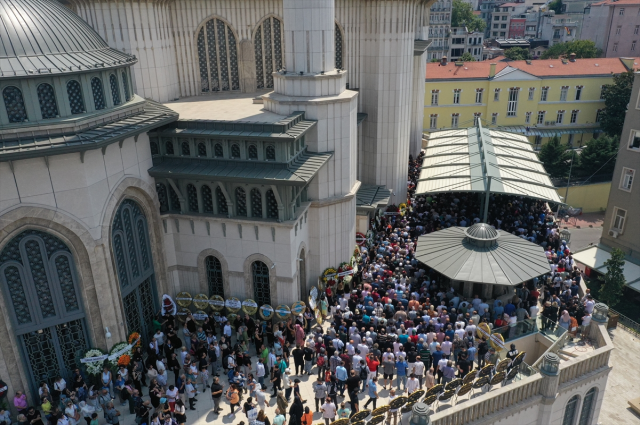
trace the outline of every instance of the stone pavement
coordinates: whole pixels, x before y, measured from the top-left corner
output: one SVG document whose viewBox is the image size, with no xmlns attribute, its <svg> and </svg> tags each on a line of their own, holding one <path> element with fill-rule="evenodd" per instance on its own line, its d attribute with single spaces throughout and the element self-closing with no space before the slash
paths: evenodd
<svg viewBox="0 0 640 425">
<path fill-rule="evenodd" d="M 589 228 L 590 226 L 594 228 L 598 227 L 602 227 L 604 219 L 605 212 L 595 212 L 593 213 L 585 213 L 575 217 L 570 217 L 565 223 L 564 218 L 561 225 L 562 228 L 566 227 L 571 230 L 571 229 L 582 228 Z"/>
<path fill-rule="evenodd" d="M 640 425 L 640 417 L 629 408 L 627 401 L 640 396 L 640 360 L 640 340 L 630 333 L 619 327 L 609 331 L 615 348 L 611 353 L 610 362 L 613 368 L 609 376 L 598 423 L 604 425 L 614 424 L 619 425 Z"/>
</svg>

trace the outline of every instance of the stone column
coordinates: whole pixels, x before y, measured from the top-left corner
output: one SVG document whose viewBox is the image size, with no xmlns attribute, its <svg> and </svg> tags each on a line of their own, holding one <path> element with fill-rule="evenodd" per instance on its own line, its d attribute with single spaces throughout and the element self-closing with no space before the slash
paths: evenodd
<svg viewBox="0 0 640 425">
<path fill-rule="evenodd" d="M 240 84 L 242 92 L 247 93 L 252 93 L 256 91 L 257 84 L 256 81 L 256 68 L 254 47 L 253 40 L 246 40 L 239 41 L 238 58 Z"/>
<path fill-rule="evenodd" d="M 425 50 L 420 53 L 414 50 L 413 63 L 413 78 L 412 101 L 412 114 L 410 138 L 410 154 L 415 158 L 420 152 L 422 144 L 422 137 L 424 122 L 424 110 L 426 65 L 427 51 Z"/>
<path fill-rule="evenodd" d="M 553 412 L 553 406 L 557 395 L 559 383 L 559 367 L 560 359 L 556 354 L 550 353 L 546 353 L 543 359 L 540 369 L 543 379 L 540 388 L 540 393 L 542 396 L 541 409 L 537 424 L 544 425 L 551 423 L 550 419 Z"/>
<path fill-rule="evenodd" d="M 326 71 L 332 71 L 335 67 L 335 5 L 334 0 L 283 0 L 284 28 L 286 64 L 286 70 L 297 74 L 302 73 L 312 73 L 316 74 Z"/>
<path fill-rule="evenodd" d="M 463 296 L 468 299 L 474 298 L 473 297 L 473 282 L 464 282 L 463 291 Z"/>
<path fill-rule="evenodd" d="M 488 300 L 493 298 L 493 289 L 494 285 L 488 284 L 484 284 L 483 286 L 482 293 L 482 297 L 484 300 Z"/>
</svg>

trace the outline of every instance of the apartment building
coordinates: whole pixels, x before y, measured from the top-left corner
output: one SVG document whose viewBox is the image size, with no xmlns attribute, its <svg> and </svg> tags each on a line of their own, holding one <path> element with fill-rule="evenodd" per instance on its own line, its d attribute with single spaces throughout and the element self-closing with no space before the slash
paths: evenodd
<svg viewBox="0 0 640 425">
<path fill-rule="evenodd" d="M 592 4 L 585 9 L 582 38 L 594 41 L 597 47 L 602 49 L 604 57 L 636 56 L 640 48 L 637 43 L 640 39 L 640 0 L 607 0 Z"/>
<path fill-rule="evenodd" d="M 432 41 L 427 50 L 427 60 L 439 59 L 446 55 L 449 51 L 449 38 L 451 23 L 451 18 L 452 0 L 439 0 L 432 5 L 430 9 L 428 39 Z"/>
<path fill-rule="evenodd" d="M 483 56 L 483 44 L 484 34 L 481 32 L 469 32 L 466 27 L 457 27 L 451 29 L 451 33 L 449 41 L 450 47 L 448 57 L 452 61 L 456 60 L 466 52 L 470 53 L 476 61 L 481 61 Z"/>
<path fill-rule="evenodd" d="M 613 82 L 613 74 L 619 74 L 634 66 L 634 59 L 616 58 L 582 59 L 571 58 L 567 60 L 559 59 L 491 63 L 487 61 L 458 63 L 444 62 L 426 64 L 424 132 L 437 130 L 471 126 L 479 119 L 487 127 L 499 127 L 526 135 L 537 149 L 551 137 L 560 136 L 562 141 L 577 146 L 583 145 L 600 131 L 599 118 L 604 105 L 602 87 Z"/>
</svg>

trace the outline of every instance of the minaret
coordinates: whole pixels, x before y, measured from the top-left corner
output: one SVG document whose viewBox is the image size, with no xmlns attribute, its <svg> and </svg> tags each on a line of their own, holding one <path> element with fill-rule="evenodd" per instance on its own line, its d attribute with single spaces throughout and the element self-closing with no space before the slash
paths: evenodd
<svg viewBox="0 0 640 425">
<path fill-rule="evenodd" d="M 283 0 L 286 70 L 297 74 L 301 72 L 317 74 L 328 71 L 333 71 L 335 67 L 335 7 L 334 0 Z"/>
<path fill-rule="evenodd" d="M 295 111 L 305 111 L 306 119 L 317 120 L 316 130 L 306 140 L 307 149 L 312 152 L 334 152 L 332 157 L 309 185 L 308 198 L 311 202 L 308 212 L 309 222 L 318 224 L 309 229 L 309 269 L 308 289 L 324 269 L 350 260 L 355 246 L 356 204 L 356 193 L 360 185 L 356 177 L 357 165 L 357 92 L 346 90 L 347 71 L 335 70 L 335 9 L 334 0 L 283 0 L 286 71 L 274 73 L 274 92 L 263 96 L 265 109 L 285 116 Z M 306 298 L 301 294 L 300 299 Z"/>
</svg>

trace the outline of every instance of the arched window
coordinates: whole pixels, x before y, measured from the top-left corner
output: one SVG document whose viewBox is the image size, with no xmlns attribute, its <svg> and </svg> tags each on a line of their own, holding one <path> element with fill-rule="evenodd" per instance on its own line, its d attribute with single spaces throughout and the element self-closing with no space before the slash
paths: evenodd
<svg viewBox="0 0 640 425">
<path fill-rule="evenodd" d="M 203 212 L 206 213 L 214 213 L 213 206 L 212 192 L 210 187 L 206 185 L 203 185 L 201 189 L 202 198 L 203 202 Z"/>
<path fill-rule="evenodd" d="M 258 158 L 258 151 L 256 145 L 252 145 L 254 144 L 248 146 L 248 158 L 253 160 L 257 160 Z"/>
<path fill-rule="evenodd" d="M 198 156 L 201 157 L 205 157 L 207 156 L 206 145 L 203 143 L 198 143 Z"/>
<path fill-rule="evenodd" d="M 209 296 L 217 295 L 224 298 L 224 284 L 222 266 L 220 261 L 217 257 L 213 256 L 208 256 L 205 260 L 205 265 L 209 292 Z"/>
<path fill-rule="evenodd" d="M 228 214 L 228 204 L 223 192 L 219 186 L 216 189 L 216 200 L 218 212 L 218 214 Z"/>
<path fill-rule="evenodd" d="M 54 90 L 51 84 L 43 83 L 37 86 L 37 92 L 41 114 L 43 119 L 50 119 L 58 117 L 58 109 Z"/>
<path fill-rule="evenodd" d="M 269 189 L 266 193 L 267 207 L 267 218 L 277 219 L 279 218 L 278 209 L 278 204 L 273 191 Z"/>
<path fill-rule="evenodd" d="M 70 103 L 71 114 L 81 114 L 86 112 L 85 106 L 80 83 L 76 80 L 72 80 L 67 83 L 67 93 Z"/>
<path fill-rule="evenodd" d="M 155 291 L 156 285 L 147 221 L 141 208 L 137 203 L 129 199 L 125 199 L 119 207 L 114 219 L 112 229 L 112 235 L 113 249 L 124 310 L 125 321 L 129 333 L 138 331 L 146 344 L 154 331 L 153 326 L 154 315 L 157 310 L 157 295 Z"/>
<path fill-rule="evenodd" d="M 199 212 L 198 200 L 197 191 L 196 187 L 192 184 L 188 184 L 187 186 L 187 190 L 188 206 L 190 212 Z"/>
<path fill-rule="evenodd" d="M 233 144 L 231 147 L 231 157 L 235 159 L 239 159 L 240 157 L 240 149 L 238 145 L 237 144 Z"/>
<path fill-rule="evenodd" d="M 169 196 L 170 208 L 171 211 L 180 212 L 181 210 L 180 200 L 178 195 L 171 185 L 169 185 L 168 188 L 169 192 Z"/>
<path fill-rule="evenodd" d="M 266 264 L 260 261 L 256 261 L 252 263 L 252 274 L 254 289 L 254 299 L 259 306 L 266 304 L 271 304 L 270 291 L 269 269 Z"/>
<path fill-rule="evenodd" d="M 597 393 L 597 388 L 593 386 L 586 394 L 583 401 L 579 420 L 578 425 L 589 425 L 591 422 L 595 402 Z"/>
<path fill-rule="evenodd" d="M 565 410 L 562 425 L 575 425 L 576 414 L 579 401 L 579 396 L 575 395 L 570 399 L 565 408 Z"/>
<path fill-rule="evenodd" d="M 268 145 L 266 149 L 266 160 L 273 161 L 275 161 L 276 157 L 275 147 L 271 145 Z"/>
<path fill-rule="evenodd" d="M 211 92 L 235 90 L 240 90 L 239 80 L 237 52 L 236 40 L 232 30 L 224 21 L 214 18 L 206 22 L 198 32 L 197 41 L 199 67 L 201 82 L 201 92 Z"/>
<path fill-rule="evenodd" d="M 156 189 L 159 201 L 160 207 L 160 213 L 167 213 L 169 210 L 169 203 L 167 194 L 167 190 L 165 185 L 161 183 L 157 183 L 156 185 Z"/>
<path fill-rule="evenodd" d="M 114 105 L 120 105 L 121 101 L 118 82 L 117 77 L 113 74 L 111 74 L 109 78 L 111 91 L 112 99 Z"/>
<path fill-rule="evenodd" d="M 106 106 L 104 95 L 103 85 L 101 79 L 97 77 L 93 77 L 91 81 L 92 92 L 94 101 L 94 106 L 96 110 L 100 110 L 105 108 Z"/>
<path fill-rule="evenodd" d="M 246 195 L 245 190 L 241 187 L 237 187 L 235 192 L 236 196 L 237 214 L 238 216 L 242 216 L 246 217 L 247 216 L 247 212 Z"/>
<path fill-rule="evenodd" d="M 343 69 L 343 38 L 341 30 L 338 24 L 336 22 L 335 27 L 335 65 L 336 69 Z"/>
<path fill-rule="evenodd" d="M 150 143 L 150 150 L 152 155 L 159 155 L 159 150 L 158 143 L 153 141 L 151 142 Z"/>
<path fill-rule="evenodd" d="M 126 101 L 128 101 L 132 98 L 129 88 L 129 83 L 128 79 L 127 74 L 124 70 L 122 73 L 122 77 L 123 85 L 125 96 Z"/>
<path fill-rule="evenodd" d="M 272 73 L 277 71 L 283 68 L 283 62 L 282 47 L 283 43 L 282 22 L 278 19 L 274 17 L 269 17 L 264 20 L 256 30 L 254 37 L 254 45 L 256 66 L 257 88 L 273 88 L 274 86 Z"/>
<path fill-rule="evenodd" d="M 76 359 L 90 347 L 85 322 L 85 314 L 79 289 L 80 277 L 76 270 L 74 256 L 64 242 L 51 234 L 35 230 L 25 230 L 10 240 L 0 253 L 0 285 L 5 294 L 6 306 L 5 312 L 11 319 L 17 342 L 24 357 L 27 375 L 33 391 L 37 391 L 41 380 L 51 384 L 57 376 L 70 377 L 76 368 Z"/>
<path fill-rule="evenodd" d="M 215 144 L 214 149 L 214 156 L 218 158 L 220 158 L 224 156 L 223 148 L 221 144 Z"/>
<path fill-rule="evenodd" d="M 185 141 L 184 140 L 181 144 L 181 148 L 182 156 L 190 156 L 190 147 L 189 142 Z"/>
<path fill-rule="evenodd" d="M 174 146 L 172 141 L 170 140 L 165 140 L 165 153 L 168 155 L 174 155 Z"/>
<path fill-rule="evenodd" d="M 10 123 L 18 123 L 26 121 L 28 118 L 21 90 L 14 86 L 8 86 L 3 91 L 3 99 Z"/>
<path fill-rule="evenodd" d="M 262 195 L 259 189 L 255 188 L 251 190 L 251 217 L 262 218 Z"/>
</svg>

